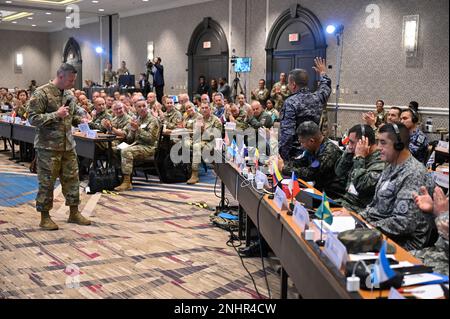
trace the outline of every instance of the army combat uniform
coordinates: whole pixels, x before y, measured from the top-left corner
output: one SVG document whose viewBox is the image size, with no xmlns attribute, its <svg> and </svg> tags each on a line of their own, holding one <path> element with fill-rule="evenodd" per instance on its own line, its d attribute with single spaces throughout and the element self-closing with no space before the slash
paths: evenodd
<svg viewBox="0 0 450 319">
<path fill-rule="evenodd" d="M 410 156 L 403 164 L 396 166 L 388 165 L 383 172 L 377 185 L 373 200 L 368 206 L 360 215 L 370 223 L 407 250 L 420 249 L 424 247 L 430 227 L 429 223 L 424 215 L 415 204 L 413 197 L 413 192 L 419 192 L 419 188 L 425 184 L 431 191 L 432 181 L 430 176 L 423 165 L 417 161 L 414 157 Z"/>
<path fill-rule="evenodd" d="M 325 138 L 319 150 L 314 155 L 306 151 L 302 156 L 287 163 L 282 172 L 284 176 L 290 176 L 294 170 L 298 177 L 299 178 L 307 182 L 315 182 L 315 188 L 321 191 L 325 191 L 328 196 L 333 199 L 342 196 L 344 192 L 345 182 L 344 178 L 336 176 L 335 171 L 335 166 L 341 155 L 342 151 L 329 139 Z"/>
<path fill-rule="evenodd" d="M 438 216 L 435 221 L 439 234 L 439 238 L 433 247 L 428 247 L 421 250 L 411 252 L 414 256 L 422 260 L 425 265 L 433 267 L 434 272 L 440 273 L 448 276 L 449 272 L 449 238 L 448 234 L 449 216 L 449 212 L 447 211 Z"/>
<path fill-rule="evenodd" d="M 273 100 L 274 98 L 275 103 L 274 107 L 279 111 L 280 111 L 283 105 L 284 101 L 288 98 L 291 93 L 288 87 L 287 83 L 286 83 L 276 82 L 273 87 L 270 95 Z M 277 88 L 280 88 L 280 93 L 277 93 Z"/>
<path fill-rule="evenodd" d="M 268 89 L 266 88 L 262 89 L 264 90 L 258 89 L 257 89 L 251 92 L 251 97 L 252 99 L 257 101 L 260 102 L 261 105 L 265 105 L 267 100 L 269 99 L 270 93 Z"/>
<path fill-rule="evenodd" d="M 113 83 L 116 77 L 116 73 L 114 71 L 107 69 L 106 68 L 103 72 L 103 84 L 105 85 L 109 85 Z"/>
<path fill-rule="evenodd" d="M 292 95 L 286 100 L 280 113 L 280 125 L 279 148 L 279 153 L 284 160 L 288 160 L 290 157 L 291 149 L 295 150 L 296 142 L 296 130 L 300 124 L 306 121 L 313 121 L 319 126 L 324 104 L 325 106 L 331 93 L 331 80 L 326 74 L 321 78 L 318 90 L 312 94 L 308 88 L 303 88 L 298 92 Z"/>
<path fill-rule="evenodd" d="M 173 109 L 169 112 L 164 113 L 164 123 L 162 124 L 166 125 L 166 128 L 170 130 L 177 128 L 177 125 L 182 121 L 182 117 L 181 113 L 174 108 L 171 108 Z"/>
<path fill-rule="evenodd" d="M 121 151 L 121 166 L 123 175 L 131 176 L 133 169 L 133 164 L 134 160 L 144 160 L 154 155 L 157 145 L 159 132 L 160 128 L 158 120 L 149 114 L 144 118 L 138 118 L 139 128 L 135 131 L 131 130 L 131 125 L 127 126 L 126 130 L 126 142 L 131 145 Z"/>
<path fill-rule="evenodd" d="M 190 116 L 186 114 L 183 119 L 184 125 L 185 128 L 189 130 L 194 130 L 194 127 L 197 121 L 202 121 L 203 119 L 202 115 L 196 112 L 194 112 L 192 116 Z"/>
<path fill-rule="evenodd" d="M 95 115 L 92 120 L 89 124 L 90 129 L 95 130 L 97 130 L 103 133 L 106 133 L 106 128 L 103 127 L 102 122 L 104 119 L 109 120 L 113 119 L 112 118 L 106 110 L 99 114 L 95 114 Z"/>
<path fill-rule="evenodd" d="M 221 135 L 214 135 L 214 132 L 222 132 L 222 124 L 220 120 L 215 116 L 211 114 L 208 119 L 203 119 L 203 128 L 200 140 L 194 140 L 190 139 L 193 148 L 193 152 L 200 152 L 201 154 L 204 152 L 210 152 L 210 153 L 214 150 L 215 146 L 215 137 L 221 137 Z M 198 171 L 200 162 L 193 160 L 192 165 L 192 171 Z"/>
<path fill-rule="evenodd" d="M 252 128 L 257 129 L 263 127 L 267 128 L 271 128 L 273 124 L 272 116 L 268 113 L 264 111 L 258 116 L 252 116 L 252 117 L 248 119 L 248 123 Z"/>
<path fill-rule="evenodd" d="M 51 82 L 37 89 L 36 89 L 30 101 L 29 114 L 29 120 L 31 125 L 36 126 L 35 146 L 37 153 L 37 170 L 38 174 L 39 188 L 36 200 L 36 208 L 38 212 L 49 212 L 53 206 L 53 192 L 56 179 L 59 178 L 62 186 L 62 192 L 66 200 L 66 206 L 78 206 L 80 203 L 79 188 L 78 165 L 74 139 L 72 135 L 72 125 L 76 126 L 81 122 L 81 118 L 77 114 L 78 110 L 73 98 L 71 99 L 69 115 L 64 119 L 59 118 L 56 113 L 61 106 L 72 96 L 68 90 L 62 91 Z"/>
<path fill-rule="evenodd" d="M 379 150 L 377 150 L 365 158 L 359 157 L 354 157 L 354 154 L 345 152 L 336 164 L 335 172 L 337 176 L 346 178 L 346 192 L 344 196 L 336 201 L 340 204 L 349 209 L 358 212 L 365 208 L 372 200 L 374 196 L 376 186 L 381 175 L 385 167 L 385 163 L 381 159 Z"/>
<path fill-rule="evenodd" d="M 418 128 L 417 128 L 415 132 L 412 134 L 410 138 L 409 149 L 412 155 L 420 162 L 425 164 L 426 160 L 427 160 L 428 148 L 428 139 L 426 135 Z"/>
</svg>

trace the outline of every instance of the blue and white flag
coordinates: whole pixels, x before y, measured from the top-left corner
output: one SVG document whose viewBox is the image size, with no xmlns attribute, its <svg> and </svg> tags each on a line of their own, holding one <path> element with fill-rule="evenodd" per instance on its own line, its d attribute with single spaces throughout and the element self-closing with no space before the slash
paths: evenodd
<svg viewBox="0 0 450 319">
<path fill-rule="evenodd" d="M 387 242 L 383 241 L 382 247 L 379 253 L 379 257 L 374 266 L 372 274 L 372 281 L 373 285 L 377 287 L 382 283 L 387 281 L 395 277 L 395 273 L 390 266 L 389 262 L 386 256 L 387 246 Z"/>
</svg>

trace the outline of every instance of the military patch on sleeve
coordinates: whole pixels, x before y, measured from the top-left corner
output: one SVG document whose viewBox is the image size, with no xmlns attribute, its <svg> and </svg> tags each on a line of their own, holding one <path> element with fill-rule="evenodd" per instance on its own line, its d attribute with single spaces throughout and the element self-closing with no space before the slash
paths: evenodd
<svg viewBox="0 0 450 319">
<path fill-rule="evenodd" d="M 401 214 L 407 214 L 408 210 L 408 202 L 404 200 L 397 202 L 396 208 L 397 212 Z"/>
</svg>

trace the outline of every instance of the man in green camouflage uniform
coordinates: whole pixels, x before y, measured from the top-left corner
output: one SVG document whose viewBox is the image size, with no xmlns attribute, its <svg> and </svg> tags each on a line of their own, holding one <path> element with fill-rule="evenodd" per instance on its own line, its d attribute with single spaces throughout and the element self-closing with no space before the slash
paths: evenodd
<svg viewBox="0 0 450 319">
<path fill-rule="evenodd" d="M 424 214 L 433 214 L 435 217 L 435 222 L 439 235 L 438 239 L 434 246 L 411 252 L 414 256 L 422 260 L 425 265 L 433 267 L 434 271 L 448 276 L 449 270 L 449 211 L 448 213 L 449 201 L 448 196 L 445 195 L 441 188 L 437 186 L 434 191 L 433 198 L 430 196 L 426 187 L 420 187 L 420 195 L 416 194 L 413 195 L 416 204 Z"/>
<path fill-rule="evenodd" d="M 133 170 L 133 164 L 134 160 L 144 160 L 154 155 L 157 146 L 159 134 L 159 121 L 149 113 L 146 100 L 143 98 L 136 102 L 135 106 L 138 116 L 137 120 L 132 120 L 129 126 L 125 128 L 126 136 L 125 141 L 131 145 L 121 151 L 121 166 L 124 179 L 122 184 L 116 188 L 116 191 L 121 191 L 132 190 L 131 177 Z"/>
<path fill-rule="evenodd" d="M 166 111 L 164 114 L 164 118 L 163 123 L 165 126 L 165 131 L 162 133 L 167 135 L 171 133 L 171 131 L 175 129 L 179 126 L 182 121 L 182 116 L 180 112 L 176 110 L 174 106 L 174 102 L 172 98 L 168 97 L 166 100 Z"/>
<path fill-rule="evenodd" d="M 92 120 L 89 124 L 90 129 L 94 130 L 98 130 L 103 133 L 106 133 L 106 128 L 102 125 L 102 121 L 105 120 L 111 120 L 112 118 L 108 112 L 106 111 L 106 107 L 105 100 L 102 98 L 97 98 L 94 102 L 94 106 L 95 110 Z"/>
<path fill-rule="evenodd" d="M 260 79 L 258 84 L 259 84 L 258 88 L 254 89 L 251 93 L 251 97 L 253 101 L 254 100 L 259 101 L 261 105 L 265 105 L 266 101 L 269 99 L 270 93 L 268 89 L 267 89 L 265 85 L 266 83 L 264 79 Z"/>
<path fill-rule="evenodd" d="M 374 130 L 368 125 L 356 125 L 349 130 L 349 143 L 346 150 L 336 165 L 335 172 L 338 177 L 342 177 L 346 179 L 346 192 L 344 196 L 336 201 L 343 206 L 358 213 L 367 206 L 372 200 L 374 196 L 376 186 L 383 170 L 386 164 L 381 160 L 380 152 L 377 148 Z"/>
<path fill-rule="evenodd" d="M 272 127 L 273 123 L 272 116 L 264 110 L 260 102 L 258 101 L 253 101 L 251 105 L 251 110 L 249 113 L 248 122 L 251 127 L 255 129 L 258 129 L 262 127 L 270 129 Z"/>
<path fill-rule="evenodd" d="M 226 118 L 228 122 L 236 123 L 236 129 L 242 131 L 246 130 L 249 126 L 248 122 L 247 115 L 244 110 L 239 108 L 236 104 L 232 103 L 230 105 L 226 115 Z"/>
<path fill-rule="evenodd" d="M 290 176 L 294 170 L 299 178 L 307 182 L 314 182 L 316 189 L 325 193 L 332 199 L 343 196 L 345 186 L 345 182 L 344 178 L 336 176 L 335 171 L 335 165 L 341 156 L 342 152 L 337 145 L 327 138 L 323 136 L 318 125 L 314 122 L 310 121 L 306 121 L 299 125 L 297 132 L 298 139 L 302 147 L 305 151 L 299 158 L 291 158 L 285 167 L 283 160 L 279 157 L 279 170 L 286 176 Z"/>
<path fill-rule="evenodd" d="M 275 109 L 279 111 L 280 111 L 282 107 L 285 100 L 289 97 L 291 93 L 288 86 L 286 73 L 281 73 L 280 76 L 280 81 L 274 84 L 270 96 L 275 102 Z"/>
<path fill-rule="evenodd" d="M 103 74 L 103 84 L 106 88 L 107 87 L 114 83 L 114 82 L 116 78 L 117 77 L 116 72 L 113 71 L 111 63 L 108 62 L 106 65 L 106 69 L 104 69 Z"/>
<path fill-rule="evenodd" d="M 194 105 L 190 102 L 186 104 L 185 105 L 185 113 L 186 113 L 183 118 L 183 127 L 187 129 L 192 131 L 194 130 L 194 126 L 197 121 L 202 121 L 202 119 L 203 119 L 201 114 L 195 111 L 195 109 Z"/>
<path fill-rule="evenodd" d="M 35 147 L 37 152 L 37 164 L 39 188 L 36 200 L 36 210 L 41 213 L 41 220 L 40 227 L 46 230 L 57 230 L 58 226 L 51 219 L 49 213 L 53 206 L 53 194 L 55 181 L 59 177 L 62 188 L 62 192 L 66 200 L 66 205 L 70 207 L 70 216 L 67 222 L 82 225 L 90 225 L 90 221 L 83 217 L 77 208 L 80 203 L 77 155 L 75 151 L 75 143 L 72 133 L 72 125 L 77 126 L 81 120 L 77 115 L 78 110 L 74 99 L 68 91 L 74 85 L 77 72 L 73 66 L 68 64 L 62 64 L 57 72 L 57 77 L 49 83 L 35 90 L 30 102 L 29 115 L 29 121 L 36 129 Z M 70 98 L 69 107 L 64 106 Z"/>
<path fill-rule="evenodd" d="M 202 124 L 201 129 L 201 137 L 195 134 L 193 136 L 201 139 L 193 141 L 194 140 L 188 139 L 191 145 L 194 153 L 196 152 L 202 154 L 206 152 L 213 152 L 215 145 L 215 137 L 221 137 L 222 124 L 220 120 L 213 114 L 209 103 L 201 103 L 201 114 L 203 118 L 203 122 L 199 121 Z M 192 174 L 190 178 L 187 182 L 187 184 L 195 184 L 199 182 L 198 172 L 200 163 L 198 158 L 195 155 L 192 162 Z"/>
<path fill-rule="evenodd" d="M 409 130 L 402 124 L 385 124 L 379 130 L 378 143 L 382 159 L 387 165 L 378 182 L 373 200 L 360 214 L 364 219 L 407 250 L 423 249 L 427 243 L 430 230 L 430 222 L 414 203 L 413 195 L 423 185 L 432 186 L 433 182 L 425 167 L 412 156 L 408 148 L 409 136 Z"/>
</svg>

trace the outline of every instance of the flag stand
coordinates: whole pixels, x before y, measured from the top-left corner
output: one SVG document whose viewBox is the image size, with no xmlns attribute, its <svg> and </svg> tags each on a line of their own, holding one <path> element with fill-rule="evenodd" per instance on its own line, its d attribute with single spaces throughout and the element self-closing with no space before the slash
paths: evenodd
<svg viewBox="0 0 450 319">
<path fill-rule="evenodd" d="M 325 246 L 325 240 L 323 240 L 323 219 L 321 220 L 320 235 L 320 240 L 318 240 L 315 242 L 318 246 L 322 247 Z"/>
<path fill-rule="evenodd" d="M 293 214 L 294 208 L 295 208 L 294 201 L 294 196 L 292 191 L 291 196 L 291 203 L 289 205 L 288 211 L 287 215 L 290 216 L 294 215 Z"/>
</svg>

